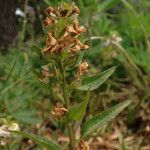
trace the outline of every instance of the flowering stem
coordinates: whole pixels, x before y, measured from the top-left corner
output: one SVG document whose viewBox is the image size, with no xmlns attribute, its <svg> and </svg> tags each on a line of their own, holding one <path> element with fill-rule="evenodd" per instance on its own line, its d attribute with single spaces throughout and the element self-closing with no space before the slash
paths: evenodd
<svg viewBox="0 0 150 150">
<path fill-rule="evenodd" d="M 67 123 L 68 133 L 69 133 L 70 145 L 71 150 L 75 150 L 75 141 L 74 137 L 73 128 L 72 124 Z"/>
<path fill-rule="evenodd" d="M 65 70 L 63 67 L 63 62 L 61 61 L 62 59 L 60 61 L 60 68 L 62 73 L 63 79 L 63 86 L 62 86 L 64 98 L 65 104 L 67 109 L 68 109 L 70 104 L 69 95 L 69 91 L 67 86 L 66 77 L 65 79 L 65 74 L 64 70 Z M 73 126 L 72 124 L 68 122 L 67 125 L 68 131 L 70 142 L 70 146 L 71 150 L 75 150 L 75 139 L 74 135 Z M 69 122 L 68 118 L 67 119 Z"/>
<path fill-rule="evenodd" d="M 70 141 L 70 144 L 71 150 L 74 150 L 75 148 L 75 139 L 74 135 L 73 126 L 71 123 L 67 123 L 68 132 Z M 66 80 L 64 80 L 64 85 L 63 83 L 64 87 L 63 85 L 64 100 L 66 104 L 66 107 L 68 110 L 70 102 L 69 101 L 68 90 L 66 84 Z"/>
</svg>

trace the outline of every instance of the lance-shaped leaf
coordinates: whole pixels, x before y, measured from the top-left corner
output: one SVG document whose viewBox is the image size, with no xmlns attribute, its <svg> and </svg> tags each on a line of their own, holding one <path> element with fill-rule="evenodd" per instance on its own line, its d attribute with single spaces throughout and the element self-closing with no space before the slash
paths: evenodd
<svg viewBox="0 0 150 150">
<path fill-rule="evenodd" d="M 128 100 L 126 101 L 116 105 L 109 109 L 95 116 L 84 123 L 82 127 L 81 134 L 81 138 L 85 138 L 89 136 L 94 132 L 101 127 L 102 127 L 106 124 L 107 124 L 121 112 L 124 108 L 128 106 L 131 102 L 132 101 Z"/>
<path fill-rule="evenodd" d="M 89 92 L 88 92 L 83 102 L 80 103 L 75 105 L 72 107 L 70 109 L 68 113 L 68 117 L 70 121 L 71 120 L 81 121 L 85 114 L 89 99 Z"/>
<path fill-rule="evenodd" d="M 51 150 L 60 150 L 60 147 L 55 143 L 51 141 L 37 135 L 31 134 L 21 131 L 10 131 L 11 133 L 23 136 L 23 137 L 28 138 L 32 140 L 38 144 L 38 145 L 43 146 Z"/>
<path fill-rule="evenodd" d="M 83 79 L 80 87 L 77 87 L 77 89 L 82 90 L 92 90 L 96 89 L 104 83 L 111 75 L 114 71 L 115 71 L 116 67 L 113 67 L 97 75 L 89 77 L 87 77 Z"/>
</svg>

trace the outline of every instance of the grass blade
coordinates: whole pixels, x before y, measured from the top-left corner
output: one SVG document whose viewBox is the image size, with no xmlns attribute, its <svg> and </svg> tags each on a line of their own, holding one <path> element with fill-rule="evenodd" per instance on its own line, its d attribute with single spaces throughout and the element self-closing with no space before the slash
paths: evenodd
<svg viewBox="0 0 150 150">
<path fill-rule="evenodd" d="M 10 131 L 11 133 L 23 136 L 23 137 L 28 138 L 32 140 L 38 144 L 42 146 L 46 147 L 51 150 L 60 150 L 59 146 L 53 142 L 45 139 L 44 138 L 37 135 L 31 134 L 21 131 Z"/>
</svg>

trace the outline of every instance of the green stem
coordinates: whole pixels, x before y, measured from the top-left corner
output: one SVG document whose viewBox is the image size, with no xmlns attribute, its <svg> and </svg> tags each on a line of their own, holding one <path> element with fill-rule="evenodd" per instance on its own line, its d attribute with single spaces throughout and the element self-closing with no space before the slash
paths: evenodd
<svg viewBox="0 0 150 150">
<path fill-rule="evenodd" d="M 67 123 L 68 133 L 69 133 L 70 145 L 71 150 L 75 150 L 75 140 L 74 135 L 73 128 L 72 124 Z"/>
<path fill-rule="evenodd" d="M 26 20 L 27 10 L 28 0 L 25 0 L 24 7 L 24 15 L 25 13 L 22 25 L 22 30 L 20 36 L 20 40 L 18 46 L 20 48 L 23 42 L 25 35 L 26 25 L 27 21 Z"/>
<path fill-rule="evenodd" d="M 62 86 L 64 98 L 65 104 L 67 109 L 69 109 L 70 103 L 69 96 L 69 92 L 66 79 L 65 76 L 65 71 L 64 73 L 65 68 L 64 70 L 62 59 L 60 61 L 60 69 L 62 73 L 63 78 L 63 82 Z M 70 142 L 70 148 L 71 150 L 75 150 L 75 138 L 74 134 L 73 127 L 72 123 L 69 123 L 69 119 L 67 117 L 68 122 L 67 125 L 68 131 Z"/>
</svg>

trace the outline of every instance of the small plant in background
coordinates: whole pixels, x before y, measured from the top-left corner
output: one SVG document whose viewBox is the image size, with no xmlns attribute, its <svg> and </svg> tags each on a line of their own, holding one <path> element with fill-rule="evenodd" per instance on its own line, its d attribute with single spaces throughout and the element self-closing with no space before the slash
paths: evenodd
<svg viewBox="0 0 150 150">
<path fill-rule="evenodd" d="M 1 118 L 0 121 L 0 145 L 4 146 L 10 143 L 10 142 L 14 137 L 14 135 L 13 134 L 9 132 L 9 130 L 14 131 L 19 131 L 20 129 L 19 125 L 15 122 L 13 121 L 9 118 Z"/>
<path fill-rule="evenodd" d="M 44 48 L 41 52 L 42 61 L 40 81 L 44 84 L 48 86 L 50 94 L 50 99 L 51 115 L 56 121 L 63 120 L 65 121 L 65 124 L 68 130 L 68 134 L 70 141 L 68 148 L 72 150 L 88 150 L 89 146 L 85 141 L 94 134 L 101 127 L 108 123 L 114 118 L 126 107 L 130 104 L 130 101 L 126 101 L 106 110 L 101 113 L 94 116 L 90 116 L 86 115 L 86 109 L 87 109 L 89 100 L 92 101 L 90 94 L 94 90 L 101 86 L 111 75 L 115 70 L 116 67 L 113 67 L 105 71 L 95 75 L 91 75 L 87 61 L 83 61 L 84 51 L 90 47 L 84 43 L 84 36 L 80 36 L 87 31 L 83 26 L 80 26 L 78 20 L 78 16 L 80 12 L 79 8 L 73 3 L 69 4 L 67 3 L 63 3 L 58 7 L 54 8 L 49 6 L 45 11 L 46 15 L 46 19 L 44 21 L 44 26 L 46 33 L 46 44 Z M 41 145 L 45 146 L 49 149 L 55 150 L 62 149 L 56 143 L 35 135 L 20 131 L 13 131 L 10 129 L 12 133 L 21 135 L 25 137 L 29 138 Z M 80 92 L 81 96 L 77 101 L 74 96 L 74 95 Z M 76 135 L 80 128 L 80 133 Z"/>
</svg>

